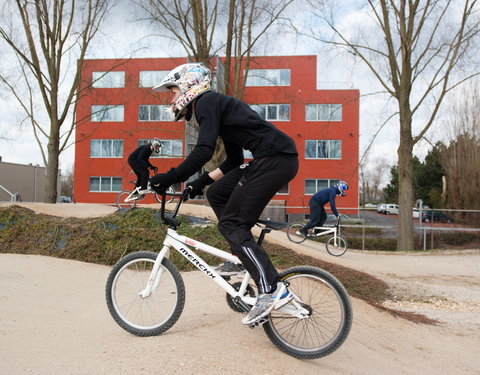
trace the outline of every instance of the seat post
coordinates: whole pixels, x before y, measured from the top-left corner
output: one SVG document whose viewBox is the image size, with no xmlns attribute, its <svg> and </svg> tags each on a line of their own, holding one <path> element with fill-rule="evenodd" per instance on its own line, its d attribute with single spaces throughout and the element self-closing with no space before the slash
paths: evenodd
<svg viewBox="0 0 480 375">
<path fill-rule="evenodd" d="M 261 245 L 264 239 L 266 234 L 271 232 L 271 229 L 269 228 L 263 228 L 261 231 L 260 235 L 257 241 L 257 244 L 260 245 Z"/>
</svg>

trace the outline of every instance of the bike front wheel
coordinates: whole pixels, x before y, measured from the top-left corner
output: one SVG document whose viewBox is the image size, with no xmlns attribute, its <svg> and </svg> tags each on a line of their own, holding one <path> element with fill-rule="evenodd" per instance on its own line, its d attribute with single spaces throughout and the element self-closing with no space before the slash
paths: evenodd
<svg viewBox="0 0 480 375">
<path fill-rule="evenodd" d="M 345 288 L 333 275 L 319 268 L 307 266 L 298 266 L 283 271 L 280 275 L 281 280 L 288 284 L 288 288 L 295 298 L 301 301 L 301 306 L 309 312 L 307 318 L 299 318 L 274 310 L 269 315 L 268 320 L 263 327 L 270 340 L 282 351 L 296 358 L 303 359 L 313 359 L 322 357 L 330 354 L 340 347 L 346 339 L 350 331 L 352 323 L 352 309 L 348 294 Z"/>
<path fill-rule="evenodd" d="M 169 203 L 173 201 L 174 197 L 172 195 L 169 199 L 168 197 L 169 195 L 174 194 L 176 193 L 175 188 L 172 186 L 171 186 L 167 189 L 166 193 L 167 197 L 166 203 Z M 162 195 L 161 195 L 156 192 L 154 194 L 155 198 L 158 203 L 162 203 Z"/>
<path fill-rule="evenodd" d="M 156 285 L 148 297 L 142 297 L 141 293 L 146 288 L 158 253 L 142 251 L 130 254 L 119 260 L 110 273 L 106 287 L 106 299 L 108 308 L 113 318 L 123 329 L 137 336 L 152 336 L 161 334 L 170 328 L 178 319 L 182 313 L 185 301 L 185 292 L 184 285 L 181 275 L 169 259 L 164 258 L 160 267 Z"/>
<path fill-rule="evenodd" d="M 346 240 L 342 237 L 337 235 L 338 236 L 332 236 L 326 240 L 326 249 L 328 253 L 334 256 L 340 256 L 342 255 L 346 252 L 347 248 L 347 244 Z"/>
<path fill-rule="evenodd" d="M 299 230 L 304 228 L 304 224 L 300 223 L 293 223 L 288 226 L 287 232 L 287 236 L 289 240 L 295 243 L 301 243 L 306 240 L 306 236 L 300 233 Z"/>
<path fill-rule="evenodd" d="M 137 201 L 135 200 L 131 200 L 125 203 L 125 199 L 131 194 L 131 191 L 122 191 L 117 195 L 116 200 L 116 206 L 120 209 L 125 209 L 134 208 L 136 205 Z"/>
</svg>

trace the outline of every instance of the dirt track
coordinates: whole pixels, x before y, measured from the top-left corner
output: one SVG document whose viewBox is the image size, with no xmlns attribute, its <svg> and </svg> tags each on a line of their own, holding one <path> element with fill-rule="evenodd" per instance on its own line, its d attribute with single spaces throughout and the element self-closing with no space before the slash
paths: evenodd
<svg viewBox="0 0 480 375">
<path fill-rule="evenodd" d="M 325 358 L 312 361 L 298 361 L 280 352 L 271 344 L 261 328 L 252 330 L 240 325 L 241 315 L 230 310 L 226 304 L 223 292 L 196 272 L 184 273 L 187 295 L 185 311 L 174 327 L 160 337 L 138 338 L 121 330 L 109 315 L 104 298 L 104 286 L 110 267 L 36 256 L 0 255 L 0 374 L 256 374 L 440 374 L 478 374 L 480 367 L 480 250 L 458 253 L 446 252 L 441 255 L 374 254 L 351 250 L 339 258 L 334 258 L 311 244 L 294 245 L 296 250 L 350 267 L 372 273 L 390 283 L 401 300 L 406 296 L 416 297 L 413 303 L 391 301 L 398 307 L 424 311 L 427 315 L 439 319 L 442 323 L 437 326 L 422 326 L 397 318 L 373 308 L 360 300 L 353 299 L 354 323 L 346 343 L 336 352 Z M 184 205 L 183 213 L 210 216 L 207 208 Z M 271 233 L 270 239 L 293 247 L 283 233 Z M 99 206 L 94 215 L 111 214 L 112 207 Z M 68 216 L 79 216 L 74 213 L 76 205 L 69 205 Z"/>
</svg>

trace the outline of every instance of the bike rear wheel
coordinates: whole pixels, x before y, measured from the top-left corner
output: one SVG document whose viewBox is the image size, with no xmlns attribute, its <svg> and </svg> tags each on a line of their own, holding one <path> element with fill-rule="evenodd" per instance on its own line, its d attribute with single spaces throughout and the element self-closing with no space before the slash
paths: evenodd
<svg viewBox="0 0 480 375">
<path fill-rule="evenodd" d="M 158 254 L 153 252 L 142 251 L 130 254 L 119 260 L 110 273 L 106 287 L 106 299 L 108 308 L 113 318 L 123 329 L 137 336 L 152 336 L 161 334 L 170 328 L 178 319 L 182 313 L 185 301 L 185 292 L 184 285 L 181 275 L 169 259 L 164 258 L 160 267 L 161 272 L 161 278 L 157 286 L 148 297 L 141 297 L 140 293 L 146 288 L 152 269 Z"/>
<path fill-rule="evenodd" d="M 309 317 L 302 319 L 274 310 L 270 313 L 268 321 L 263 326 L 270 340 L 282 351 L 296 358 L 303 359 L 314 359 L 329 355 L 341 346 L 348 336 L 352 323 L 352 309 L 348 294 L 345 288 L 333 275 L 319 268 L 306 266 L 300 266 L 285 270 L 280 275 L 281 280 L 287 283 L 289 290 L 303 302 L 302 307 L 309 311 Z"/>
<path fill-rule="evenodd" d="M 306 240 L 306 236 L 300 233 L 299 230 L 304 228 L 304 224 L 300 223 L 293 223 L 288 226 L 287 231 L 287 236 L 289 240 L 295 243 L 301 243 Z"/>
<path fill-rule="evenodd" d="M 169 199 L 168 196 L 171 194 L 175 194 L 176 192 L 174 187 L 172 186 L 171 186 L 166 190 L 167 198 L 166 203 L 169 203 L 173 201 L 174 197 L 172 195 Z M 160 203 L 162 202 L 162 195 L 161 195 L 156 192 L 155 191 L 154 195 L 157 202 Z"/>
<path fill-rule="evenodd" d="M 116 206 L 120 209 L 124 209 L 133 208 L 136 206 L 137 200 L 133 200 L 126 202 L 125 203 L 125 199 L 131 194 L 131 191 L 122 191 L 117 195 L 116 200 Z"/>
<path fill-rule="evenodd" d="M 332 236 L 326 240 L 326 249 L 328 253 L 334 256 L 340 256 L 344 254 L 346 252 L 347 248 L 347 244 L 346 240 L 342 237 L 337 235 L 336 237 Z"/>
</svg>

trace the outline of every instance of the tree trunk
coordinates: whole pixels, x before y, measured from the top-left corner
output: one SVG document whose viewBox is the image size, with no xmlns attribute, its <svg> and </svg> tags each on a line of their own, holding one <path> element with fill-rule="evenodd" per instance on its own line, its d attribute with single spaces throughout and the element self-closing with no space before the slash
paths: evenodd
<svg viewBox="0 0 480 375">
<path fill-rule="evenodd" d="M 399 181 L 398 198 L 399 209 L 398 222 L 398 236 L 397 251 L 413 250 L 414 245 L 413 232 L 413 206 L 414 202 L 413 191 L 413 159 L 412 155 L 413 147 L 413 142 L 411 134 L 411 120 L 409 108 L 405 108 L 405 111 L 400 111 L 408 114 L 400 118 L 400 144 L 398 150 L 398 177 Z"/>
<path fill-rule="evenodd" d="M 48 145 L 48 159 L 46 167 L 46 174 L 45 195 L 45 199 L 46 203 L 56 203 L 57 199 L 57 185 L 58 181 L 59 161 L 59 125 L 55 120 L 51 125 L 51 130 Z"/>
</svg>

